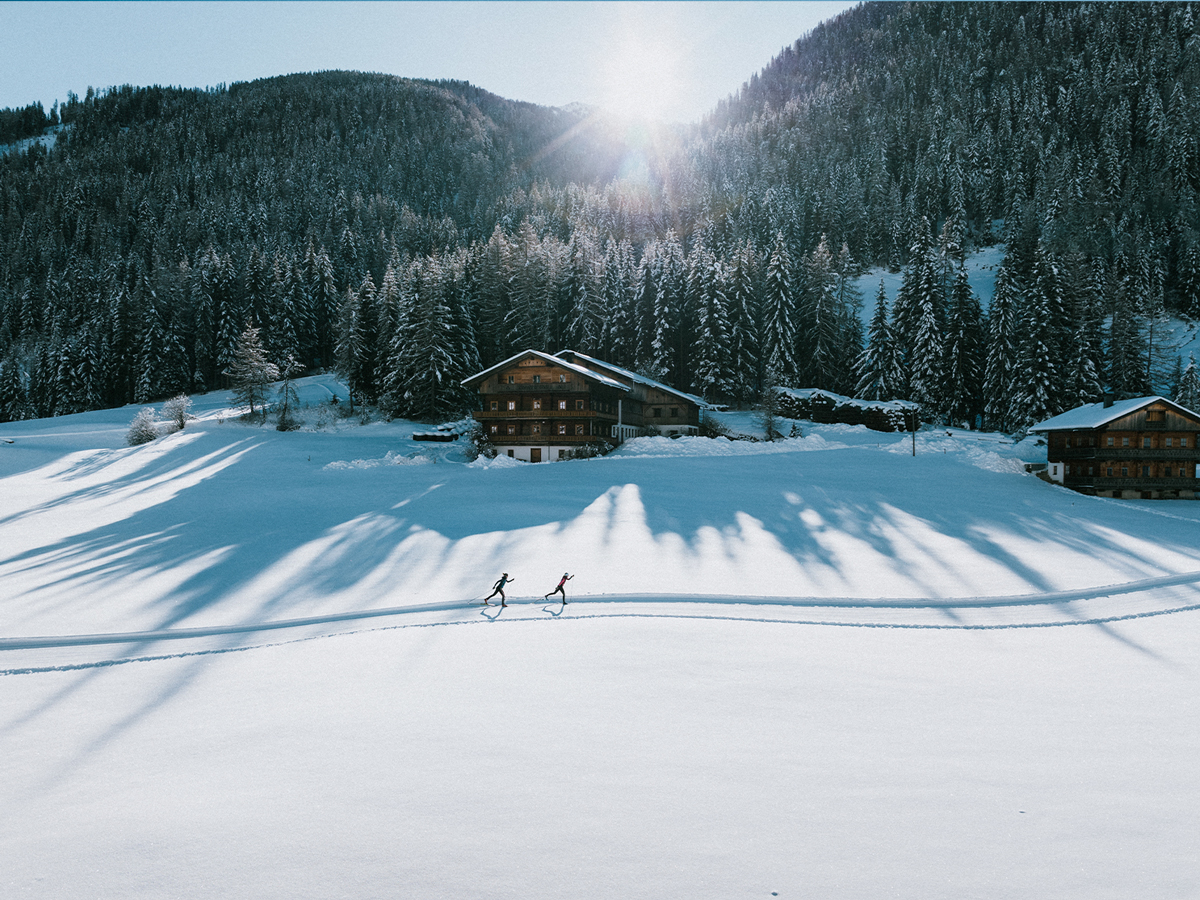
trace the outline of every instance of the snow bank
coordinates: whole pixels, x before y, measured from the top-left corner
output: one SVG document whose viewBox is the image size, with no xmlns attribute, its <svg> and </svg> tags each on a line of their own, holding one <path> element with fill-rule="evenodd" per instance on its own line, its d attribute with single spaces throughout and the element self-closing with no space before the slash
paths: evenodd
<svg viewBox="0 0 1200 900">
<path fill-rule="evenodd" d="M 506 455 L 499 455 L 490 459 L 483 456 L 479 456 L 473 461 L 466 463 L 466 467 L 476 469 L 502 469 L 517 468 L 528 464 L 528 463 Z"/>
<path fill-rule="evenodd" d="M 640 437 L 628 440 L 610 454 L 608 458 L 645 458 L 743 456 L 843 449 L 846 445 L 828 441 L 818 433 L 809 436 L 785 439 L 773 442 L 733 440 L 722 437 L 712 438 L 693 436 L 683 436 L 672 438 L 658 436 Z"/>
<path fill-rule="evenodd" d="M 358 459 L 347 461 L 335 461 L 328 463 L 323 467 L 327 470 L 367 469 L 385 466 L 417 466 L 433 464 L 437 461 L 433 457 L 422 454 L 403 454 L 397 451 L 388 451 L 383 458 L 375 459 Z"/>
</svg>

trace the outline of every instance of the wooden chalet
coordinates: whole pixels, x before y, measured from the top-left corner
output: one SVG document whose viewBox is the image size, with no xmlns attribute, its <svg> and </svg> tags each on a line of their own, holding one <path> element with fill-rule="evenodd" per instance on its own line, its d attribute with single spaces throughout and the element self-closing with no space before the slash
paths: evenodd
<svg viewBox="0 0 1200 900">
<path fill-rule="evenodd" d="M 1112 402 L 1087 404 L 1033 426 L 1030 431 L 1046 434 L 1049 479 L 1086 494 L 1126 498 L 1195 498 L 1200 481 L 1200 415 L 1165 398 L 1155 396 Z"/>
<path fill-rule="evenodd" d="M 664 433 L 697 433 L 703 401 L 631 372 L 568 350 L 555 356 L 528 349 L 462 381 L 463 386 L 479 390 L 482 405 L 473 415 L 481 423 L 485 436 L 501 454 L 532 462 L 559 460 L 567 451 L 585 444 L 616 444 L 651 429 Z"/>
</svg>

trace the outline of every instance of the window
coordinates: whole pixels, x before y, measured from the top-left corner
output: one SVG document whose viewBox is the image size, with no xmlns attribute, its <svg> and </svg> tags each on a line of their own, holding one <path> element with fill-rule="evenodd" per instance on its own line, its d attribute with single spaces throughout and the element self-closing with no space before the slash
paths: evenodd
<svg viewBox="0 0 1200 900">
<path fill-rule="evenodd" d="M 1113 475 L 1113 467 L 1107 467 L 1106 472 L 1107 477 L 1112 477 Z"/>
<path fill-rule="evenodd" d="M 1172 470 L 1170 466 L 1164 466 L 1164 477 L 1171 477 L 1172 473 Z"/>
<path fill-rule="evenodd" d="M 567 410 L 567 401 L 561 399 L 558 403 L 558 409 L 563 410 Z"/>
<path fill-rule="evenodd" d="M 1143 448 L 1151 448 L 1151 437 L 1144 437 L 1142 444 Z"/>
<path fill-rule="evenodd" d="M 1164 446 L 1167 448 L 1171 448 L 1173 445 L 1173 439 L 1170 437 L 1165 438 L 1165 442 Z"/>
<path fill-rule="evenodd" d="M 507 402 L 507 407 L 509 411 L 516 411 L 516 402 L 511 400 Z"/>
<path fill-rule="evenodd" d="M 514 384 L 515 380 L 513 375 L 509 375 L 507 379 L 507 383 L 510 384 Z"/>
<path fill-rule="evenodd" d="M 560 374 L 559 377 L 559 382 L 561 383 L 565 383 L 566 381 L 566 375 L 564 374 Z"/>
<path fill-rule="evenodd" d="M 498 411 L 499 406 L 498 401 L 491 401 L 490 406 L 491 411 Z"/>
<path fill-rule="evenodd" d="M 541 409 L 541 399 L 533 399 L 533 409 L 538 410 L 536 409 Z"/>
<path fill-rule="evenodd" d="M 566 424 L 560 424 L 557 428 L 558 434 L 562 435 L 566 435 Z"/>
<path fill-rule="evenodd" d="M 1147 465 L 1142 466 L 1142 477 L 1150 477 L 1151 473 L 1151 467 Z"/>
<path fill-rule="evenodd" d="M 540 434 L 540 424 L 536 423 L 532 427 L 532 434 Z"/>
<path fill-rule="evenodd" d="M 1065 436 L 1065 441 L 1064 446 L 1068 448 L 1071 446 L 1071 439 L 1070 435 L 1066 435 L 1068 436 Z"/>
<path fill-rule="evenodd" d="M 1088 476 L 1093 476 L 1094 472 L 1094 467 L 1092 466 L 1088 466 L 1088 470 L 1087 472 Z"/>
<path fill-rule="evenodd" d="M 1123 437 L 1121 446 L 1124 447 L 1129 447 L 1129 440 L 1131 440 L 1127 437 Z"/>
<path fill-rule="evenodd" d="M 674 408 L 670 408 L 670 418 L 674 418 L 678 417 L 678 408 L 672 407 Z"/>
<path fill-rule="evenodd" d="M 584 435 L 584 424 L 577 424 L 575 427 L 575 435 Z"/>
<path fill-rule="evenodd" d="M 1108 436 L 1110 437 L 1107 437 L 1107 446 L 1109 447 L 1113 447 L 1114 445 L 1114 439 L 1112 436 Z"/>
<path fill-rule="evenodd" d="M 1122 468 L 1121 466 L 1121 476 L 1123 477 L 1127 477 L 1128 475 L 1128 468 L 1127 466 L 1123 466 Z"/>
<path fill-rule="evenodd" d="M 515 435 L 516 429 L 514 425 L 508 425 L 507 428 L 507 433 L 510 435 Z"/>
<path fill-rule="evenodd" d="M 493 424 L 494 425 L 491 425 L 490 431 L 493 435 L 498 433 L 498 426 Z"/>
<path fill-rule="evenodd" d="M 662 413 L 662 408 L 653 408 L 652 413 L 652 417 L 657 418 L 661 417 Z"/>
<path fill-rule="evenodd" d="M 1188 445 L 1187 438 L 1182 436 L 1179 440 L 1179 446 L 1182 448 L 1186 448 Z"/>
<path fill-rule="evenodd" d="M 535 374 L 533 377 L 533 383 L 538 384 L 540 383 L 540 375 Z"/>
<path fill-rule="evenodd" d="M 585 406 L 585 401 L 580 399 L 576 401 L 576 410 L 584 410 Z"/>
</svg>

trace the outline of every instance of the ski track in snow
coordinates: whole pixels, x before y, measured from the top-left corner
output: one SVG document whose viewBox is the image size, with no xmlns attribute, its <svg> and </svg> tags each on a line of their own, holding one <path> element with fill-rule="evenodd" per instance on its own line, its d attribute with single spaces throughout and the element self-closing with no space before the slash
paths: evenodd
<svg viewBox="0 0 1200 900">
<path fill-rule="evenodd" d="M 873 598 L 791 598 L 720 595 L 587 595 L 568 602 L 570 615 L 564 621 L 591 619 L 671 619 L 749 622 L 764 624 L 922 630 L 986 631 L 1109 624 L 1200 610 L 1200 601 L 1102 615 L 1074 616 L 1050 620 L 1026 616 L 1003 622 L 888 621 L 881 616 L 848 618 L 786 618 L 764 615 L 703 614 L 694 612 L 579 611 L 579 605 L 645 605 L 732 606 L 834 611 L 902 611 L 925 610 L 951 616 L 969 610 L 1052 608 L 1066 612 L 1062 604 L 1137 594 L 1168 587 L 1193 586 L 1200 582 L 1200 571 L 1098 587 L 1027 595 L 965 598 L 900 598 L 886 601 Z M 458 625 L 556 621 L 566 610 L 554 614 L 555 601 L 515 598 L 507 607 L 542 607 L 537 615 L 519 610 L 500 620 L 500 606 L 483 607 L 480 601 L 452 601 L 238 625 L 107 634 L 43 636 L 0 639 L 0 651 L 45 650 L 118 644 L 150 644 L 162 641 L 227 636 L 408 615 L 478 610 L 483 618 L 408 623 L 320 633 L 288 640 L 186 651 L 172 654 L 142 655 L 64 664 L 0 668 L 0 676 L 69 671 L 245 651 L 367 632 Z M 488 608 L 497 610 L 494 618 L 482 614 Z"/>
</svg>

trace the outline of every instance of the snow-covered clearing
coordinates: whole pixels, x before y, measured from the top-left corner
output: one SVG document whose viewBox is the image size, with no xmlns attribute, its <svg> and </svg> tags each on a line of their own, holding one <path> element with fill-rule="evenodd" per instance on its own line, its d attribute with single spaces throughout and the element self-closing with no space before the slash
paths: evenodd
<svg viewBox="0 0 1200 900">
<path fill-rule="evenodd" d="M 941 430 L 912 437 L 800 422 L 804 437 L 776 444 L 694 438 L 632 440 L 610 458 L 538 465 L 465 461 L 459 445 L 411 441 L 413 423 L 358 423 L 304 410 L 310 428 L 287 434 L 238 422 L 220 392 L 196 398 L 197 422 L 143 447 L 123 446 L 133 408 L 0 426 L 0 885 L 4 897 L 518 897 L 1159 898 L 1195 896 L 1200 876 L 1193 845 L 1200 826 L 1200 502 L 1099 500 L 1072 494 L 1023 473 L 1039 449 L 991 435 Z M 502 570 L 513 576 L 507 610 L 476 605 Z M 326 377 L 303 380 L 302 397 L 313 405 L 344 389 Z M 542 600 L 564 570 L 574 573 L 568 606 Z M 750 414 L 728 413 L 727 425 L 752 433 Z"/>
</svg>

